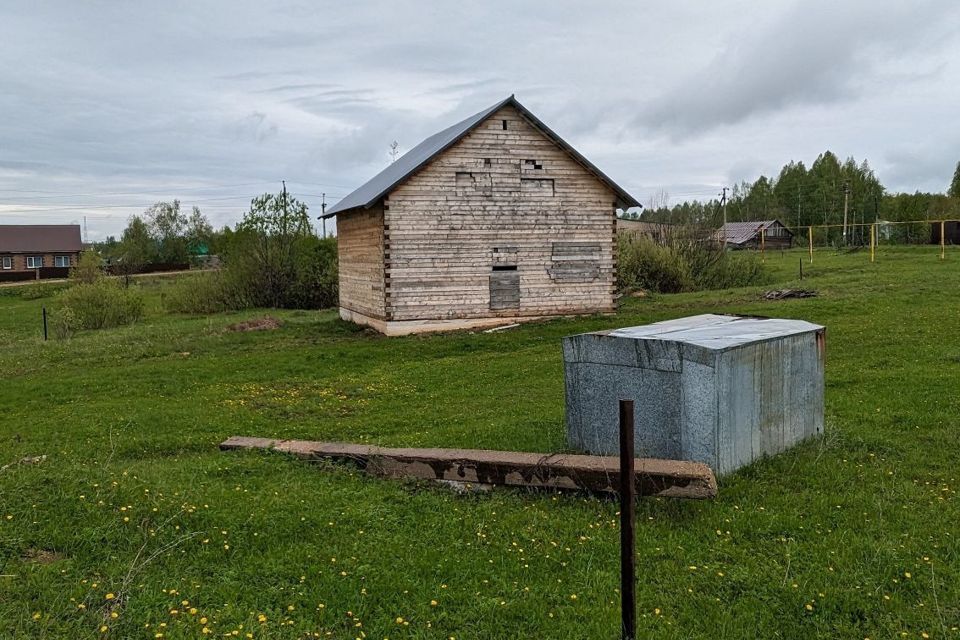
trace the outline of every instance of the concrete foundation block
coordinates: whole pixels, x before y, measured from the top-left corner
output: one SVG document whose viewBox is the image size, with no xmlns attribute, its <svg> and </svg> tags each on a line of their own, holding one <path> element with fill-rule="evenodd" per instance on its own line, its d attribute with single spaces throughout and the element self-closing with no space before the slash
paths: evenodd
<svg viewBox="0 0 960 640">
<path fill-rule="evenodd" d="M 717 475 L 731 472 L 763 456 L 774 455 L 803 440 L 822 433 L 824 422 L 824 327 L 798 320 L 768 319 L 707 314 L 642 326 L 570 336 L 563 339 L 566 393 L 567 438 L 570 446 L 599 455 L 618 454 L 618 400 L 635 400 L 635 440 L 637 456 L 708 463 Z"/>
</svg>

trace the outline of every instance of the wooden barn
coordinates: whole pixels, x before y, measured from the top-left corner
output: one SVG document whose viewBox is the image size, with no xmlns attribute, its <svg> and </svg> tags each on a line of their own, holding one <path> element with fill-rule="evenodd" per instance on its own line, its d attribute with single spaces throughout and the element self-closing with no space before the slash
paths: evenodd
<svg viewBox="0 0 960 640">
<path fill-rule="evenodd" d="M 946 221 L 941 224 L 941 222 L 935 222 L 931 223 L 931 244 L 941 244 L 942 239 L 943 244 L 960 245 L 960 221 Z M 941 238 L 941 232 L 943 237 Z"/>
<path fill-rule="evenodd" d="M 769 249 L 782 249 L 791 247 L 793 240 L 793 232 L 777 219 L 771 220 L 739 222 L 729 222 L 716 232 L 714 237 L 717 242 L 725 242 L 726 246 L 732 248 Z"/>
<path fill-rule="evenodd" d="M 339 249 L 340 315 L 344 319 L 372 327 L 388 335 L 487 326 L 546 316 L 614 311 L 616 210 L 640 204 L 511 96 L 425 140 L 328 210 L 324 217 L 336 216 Z"/>
</svg>

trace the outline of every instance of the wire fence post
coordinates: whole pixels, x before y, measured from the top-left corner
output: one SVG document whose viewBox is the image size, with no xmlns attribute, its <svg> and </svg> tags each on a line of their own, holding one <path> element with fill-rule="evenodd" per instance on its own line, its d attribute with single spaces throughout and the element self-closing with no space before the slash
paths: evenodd
<svg viewBox="0 0 960 640">
<path fill-rule="evenodd" d="M 876 224 L 872 224 L 870 228 L 870 259 L 871 263 L 875 263 L 875 256 L 876 234 Z"/>
<path fill-rule="evenodd" d="M 622 623 L 621 636 L 623 640 L 635 640 L 636 636 L 635 558 L 635 506 L 636 494 L 634 452 L 634 402 L 630 400 L 619 400 L 620 476 L 620 524 L 621 568 L 621 603 Z"/>
<path fill-rule="evenodd" d="M 43 331 L 44 341 L 47 341 L 48 337 L 47 311 L 44 305 L 42 308 L 42 313 Z"/>
<path fill-rule="evenodd" d="M 813 240 L 812 225 L 808 227 L 808 233 L 809 255 L 809 260 L 812 265 L 813 259 Z"/>
<path fill-rule="evenodd" d="M 940 224 L 940 246 L 941 250 L 940 255 L 940 259 L 943 260 L 945 259 L 945 221 L 941 219 Z"/>
</svg>

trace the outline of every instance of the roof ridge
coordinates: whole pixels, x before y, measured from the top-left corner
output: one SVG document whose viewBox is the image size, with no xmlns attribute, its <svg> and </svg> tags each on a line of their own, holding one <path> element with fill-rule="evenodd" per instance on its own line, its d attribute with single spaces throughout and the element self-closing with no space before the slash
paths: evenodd
<svg viewBox="0 0 960 640">
<path fill-rule="evenodd" d="M 495 112 L 508 104 L 513 106 L 533 125 L 615 192 L 626 206 L 639 206 L 638 202 L 529 111 L 512 95 L 428 137 L 327 210 L 321 218 L 330 218 L 341 212 L 356 208 L 368 208 L 413 174 L 418 171 L 465 136 Z"/>
</svg>

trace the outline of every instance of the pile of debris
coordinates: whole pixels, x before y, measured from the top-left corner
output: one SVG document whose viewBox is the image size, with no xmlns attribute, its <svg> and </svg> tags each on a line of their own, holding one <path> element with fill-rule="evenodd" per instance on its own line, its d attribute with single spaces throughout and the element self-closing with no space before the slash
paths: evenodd
<svg viewBox="0 0 960 640">
<path fill-rule="evenodd" d="M 780 300 L 790 298 L 804 298 L 815 297 L 818 295 L 817 291 L 801 289 L 783 289 L 779 290 L 766 291 L 762 298 L 769 300 Z"/>
<path fill-rule="evenodd" d="M 271 316 L 264 316 L 266 317 L 252 319 L 229 325 L 226 328 L 227 331 L 236 332 L 260 331 L 267 330 L 272 330 L 280 328 L 283 324 L 281 320 Z"/>
</svg>

